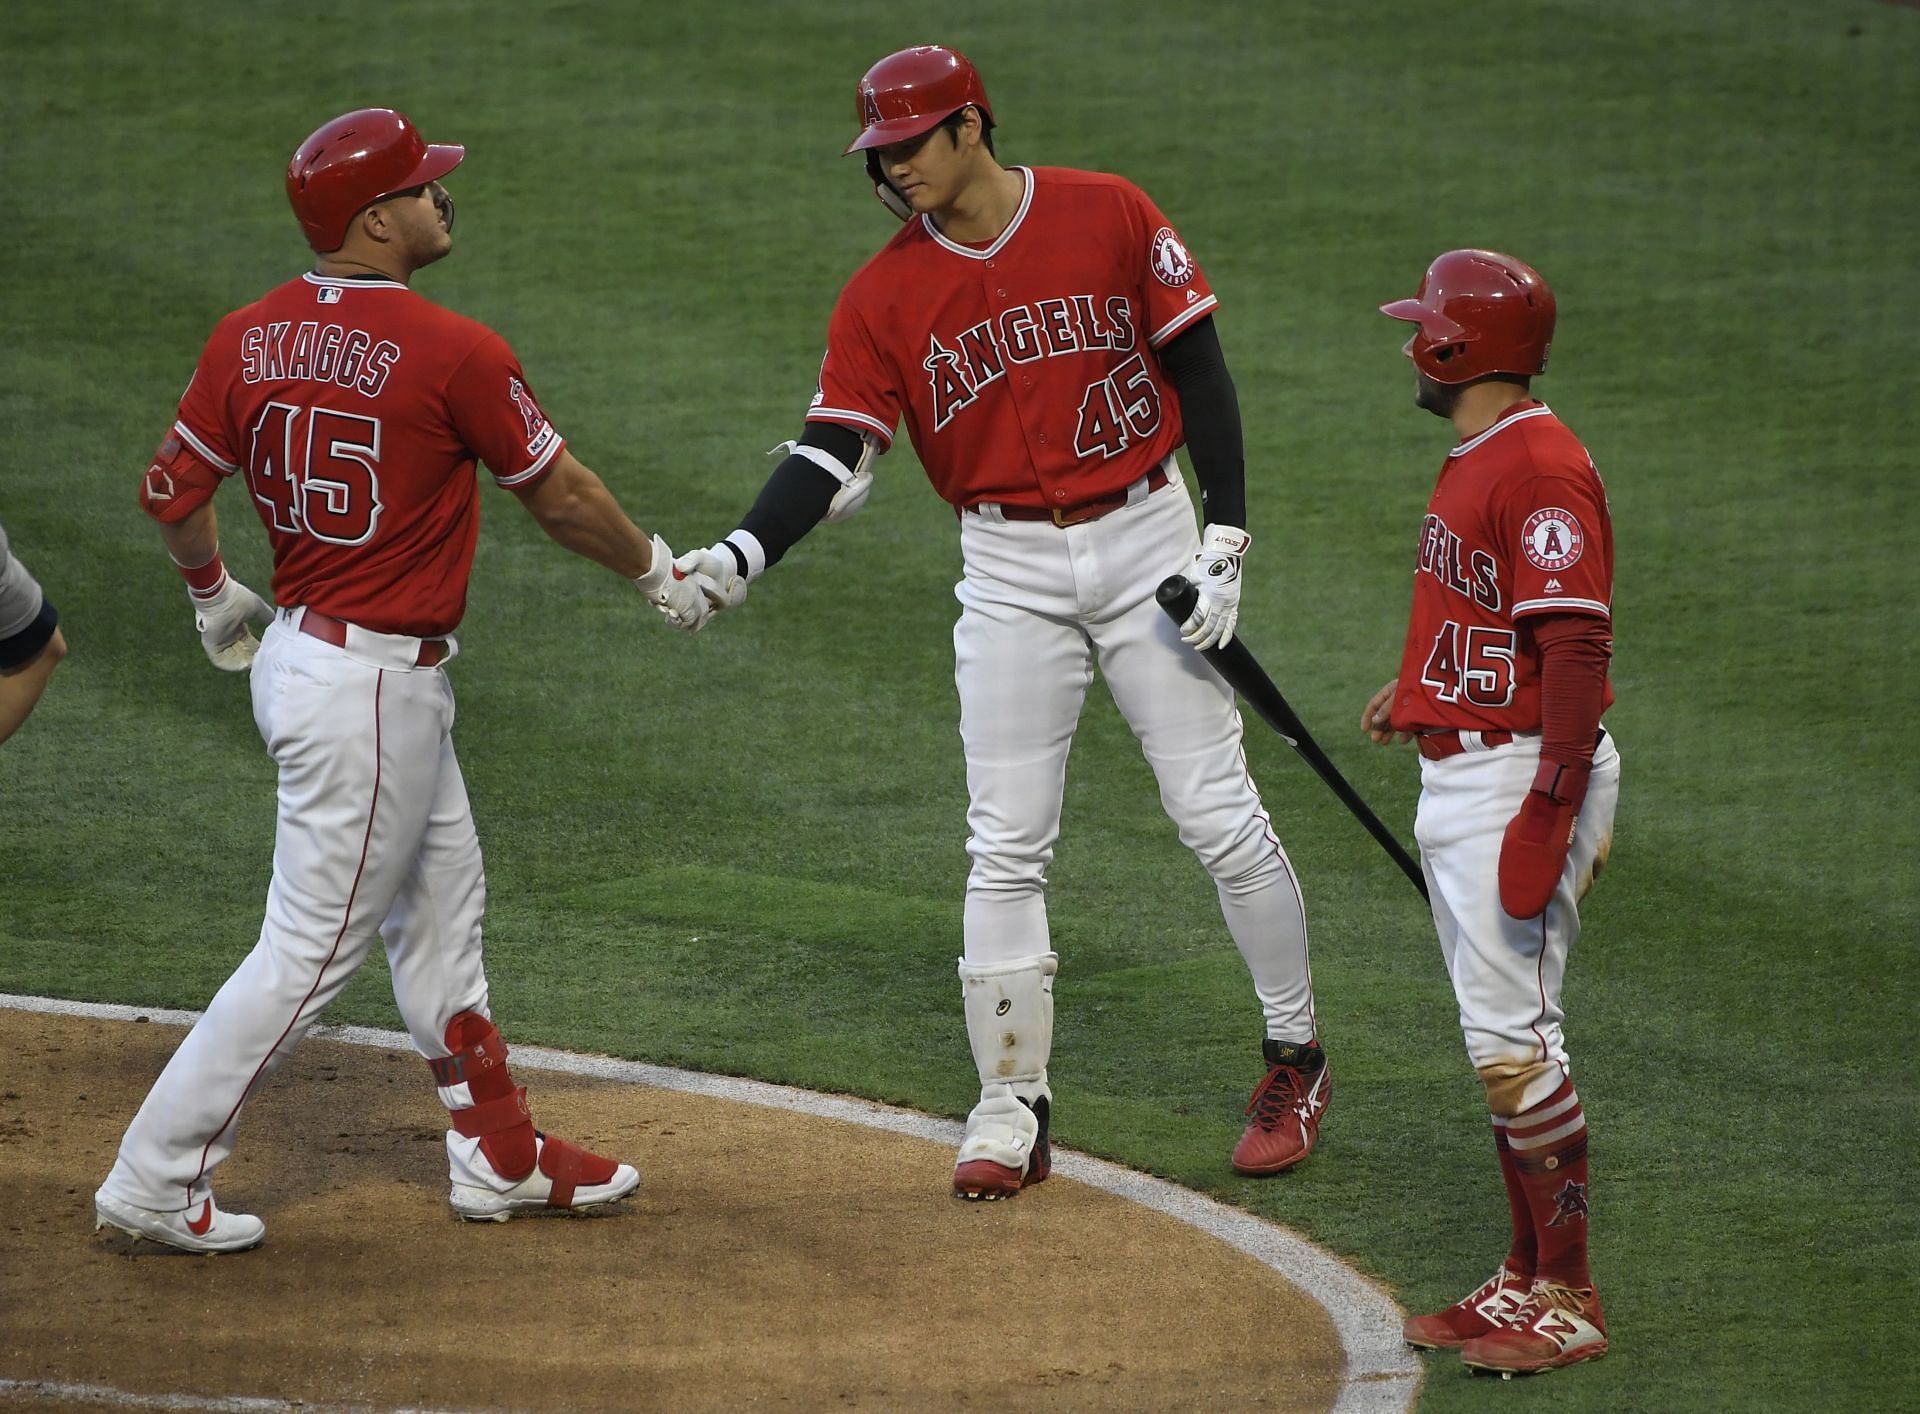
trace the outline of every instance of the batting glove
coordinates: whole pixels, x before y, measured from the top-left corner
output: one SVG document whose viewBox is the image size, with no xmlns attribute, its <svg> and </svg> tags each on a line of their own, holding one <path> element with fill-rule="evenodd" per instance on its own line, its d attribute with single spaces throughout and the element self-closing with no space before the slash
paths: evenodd
<svg viewBox="0 0 1920 1414">
<path fill-rule="evenodd" d="M 1222 647 L 1231 642 L 1237 620 L 1241 593 L 1241 561 L 1250 545 L 1250 534 L 1239 528 L 1209 524 L 1205 529 L 1201 548 L 1183 574 L 1200 591 L 1196 607 L 1181 629 L 1182 641 L 1198 649 Z"/>
<path fill-rule="evenodd" d="M 252 590 L 222 571 L 219 582 L 204 594 L 189 588 L 189 597 L 195 611 L 195 622 L 205 651 L 215 667 L 226 672 L 248 672 L 260 645 L 249 627 L 250 623 L 266 624 L 272 620 L 274 608 Z"/>
<path fill-rule="evenodd" d="M 674 564 L 672 550 L 657 533 L 651 540 L 652 559 L 649 570 L 634 580 L 635 585 L 660 612 L 670 626 L 691 634 L 701 631 L 710 615 L 710 604 L 696 577 L 690 577 Z"/>
<path fill-rule="evenodd" d="M 1524 920 L 1540 916 L 1551 901 L 1563 875 L 1580 808 L 1588 787 L 1591 764 L 1568 764 L 1542 758 L 1532 786 L 1504 834 L 1498 865 L 1498 884 L 1502 907 L 1512 918 Z"/>
<path fill-rule="evenodd" d="M 697 582 L 713 614 L 741 605 L 747 596 L 748 580 L 738 572 L 736 559 L 724 543 L 715 546 L 682 554 L 674 560 L 675 571 Z"/>
</svg>

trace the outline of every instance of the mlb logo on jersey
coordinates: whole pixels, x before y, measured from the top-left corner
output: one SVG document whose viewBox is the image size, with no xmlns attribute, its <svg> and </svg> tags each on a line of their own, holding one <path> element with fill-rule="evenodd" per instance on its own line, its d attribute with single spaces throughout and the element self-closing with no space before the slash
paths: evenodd
<svg viewBox="0 0 1920 1414">
<path fill-rule="evenodd" d="M 318 303 L 324 305 L 338 304 L 342 297 L 342 291 L 338 286 L 323 285 L 317 288 L 316 297 Z"/>
<path fill-rule="evenodd" d="M 1523 550 L 1529 563 L 1542 571 L 1557 572 L 1578 562 L 1584 547 L 1584 537 L 1577 520 L 1569 511 L 1559 508 L 1547 508 L 1536 512 L 1526 520 L 1523 530 Z"/>
</svg>

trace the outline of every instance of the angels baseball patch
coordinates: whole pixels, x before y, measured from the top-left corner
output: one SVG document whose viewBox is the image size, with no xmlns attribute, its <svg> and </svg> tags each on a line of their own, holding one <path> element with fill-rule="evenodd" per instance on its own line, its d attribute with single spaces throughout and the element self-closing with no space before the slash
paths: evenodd
<svg viewBox="0 0 1920 1414">
<path fill-rule="evenodd" d="M 1153 240 L 1151 256 L 1151 267 L 1155 275 L 1162 283 L 1174 288 L 1185 286 L 1194 278 L 1196 267 L 1194 261 L 1177 235 L 1171 228 L 1162 226 L 1157 232 Z"/>
<path fill-rule="evenodd" d="M 1584 536 L 1577 520 L 1571 512 L 1561 508 L 1545 508 L 1530 515 L 1523 529 L 1523 550 L 1529 563 L 1543 571 L 1558 572 L 1578 562 L 1584 547 Z"/>
</svg>

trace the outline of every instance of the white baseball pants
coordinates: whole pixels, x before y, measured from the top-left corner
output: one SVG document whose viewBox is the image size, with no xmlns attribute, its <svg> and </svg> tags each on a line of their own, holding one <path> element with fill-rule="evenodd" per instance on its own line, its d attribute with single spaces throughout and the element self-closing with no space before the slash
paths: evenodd
<svg viewBox="0 0 1920 1414">
<path fill-rule="evenodd" d="M 442 668 L 415 668 L 419 640 L 355 630 L 344 649 L 296 631 L 296 610 L 282 610 L 266 631 L 250 675 L 255 721 L 278 770 L 278 807 L 272 877 L 258 943 L 222 988 L 166 1066 L 128 1130 L 103 1191 L 125 1202 L 161 1212 L 189 1208 L 207 1198 L 209 1174 L 232 1152 L 242 1107 L 344 988 L 378 934 L 384 937 L 398 1009 L 420 1054 L 444 1058 L 446 1026 L 462 1010 L 487 1014 L 487 987 L 480 954 L 485 885 L 472 813 L 450 736 L 455 714 L 453 691 Z"/>
<path fill-rule="evenodd" d="M 1455 992 L 1468 1055 L 1486 1082 L 1496 1114 L 1519 1114 L 1546 1100 L 1570 1072 L 1563 1034 L 1562 986 L 1568 954 L 1581 929 L 1577 906 L 1610 851 L 1620 772 L 1619 755 L 1610 732 L 1598 746 L 1565 870 L 1553 898 L 1541 917 L 1518 921 L 1505 913 L 1498 894 L 1498 864 L 1504 833 L 1530 787 L 1539 763 L 1540 737 L 1521 737 L 1506 745 L 1468 751 L 1436 761 L 1424 759 L 1415 830 L 1443 958 Z"/>
<path fill-rule="evenodd" d="M 1308 1041 L 1315 1031 L 1304 909 L 1298 883 L 1250 778 L 1241 748 L 1242 724 L 1230 688 L 1187 646 L 1153 596 L 1162 579 L 1187 567 L 1200 545 L 1191 501 L 1170 458 L 1171 482 L 1155 494 L 1136 482 L 1126 507 L 1076 527 L 1006 519 L 993 509 L 961 515 L 964 575 L 955 592 L 963 608 L 954 633 L 962 737 L 967 763 L 971 867 L 964 910 L 964 953 L 970 964 L 995 964 L 1051 951 L 1043 889 L 1059 830 L 1068 753 L 1096 661 L 1157 778 L 1164 809 L 1215 882 L 1223 918 L 1253 978 L 1271 1038 Z"/>
</svg>

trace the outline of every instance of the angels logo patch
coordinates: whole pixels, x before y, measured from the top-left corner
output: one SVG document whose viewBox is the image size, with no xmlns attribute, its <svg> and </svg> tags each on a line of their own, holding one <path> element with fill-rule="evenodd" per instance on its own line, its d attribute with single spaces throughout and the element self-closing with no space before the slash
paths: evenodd
<svg viewBox="0 0 1920 1414">
<path fill-rule="evenodd" d="M 877 100 L 877 94 L 873 85 L 865 85 L 861 93 L 863 126 L 870 128 L 880 123 L 882 119 Z"/>
<path fill-rule="evenodd" d="M 1534 512 L 1523 527 L 1522 548 L 1529 563 L 1542 571 L 1557 572 L 1566 569 L 1578 561 L 1584 548 L 1584 535 L 1573 513 L 1561 508 L 1551 507 Z"/>
<path fill-rule="evenodd" d="M 535 403 L 529 391 L 519 378 L 510 378 L 509 396 L 522 416 L 527 436 L 527 451 L 530 456 L 537 456 L 551 438 L 554 432 Z"/>
<path fill-rule="evenodd" d="M 1197 273 L 1195 263 L 1176 233 L 1170 227 L 1161 227 L 1153 238 L 1150 261 L 1153 274 L 1168 287 L 1179 288 L 1189 284 Z"/>
</svg>

